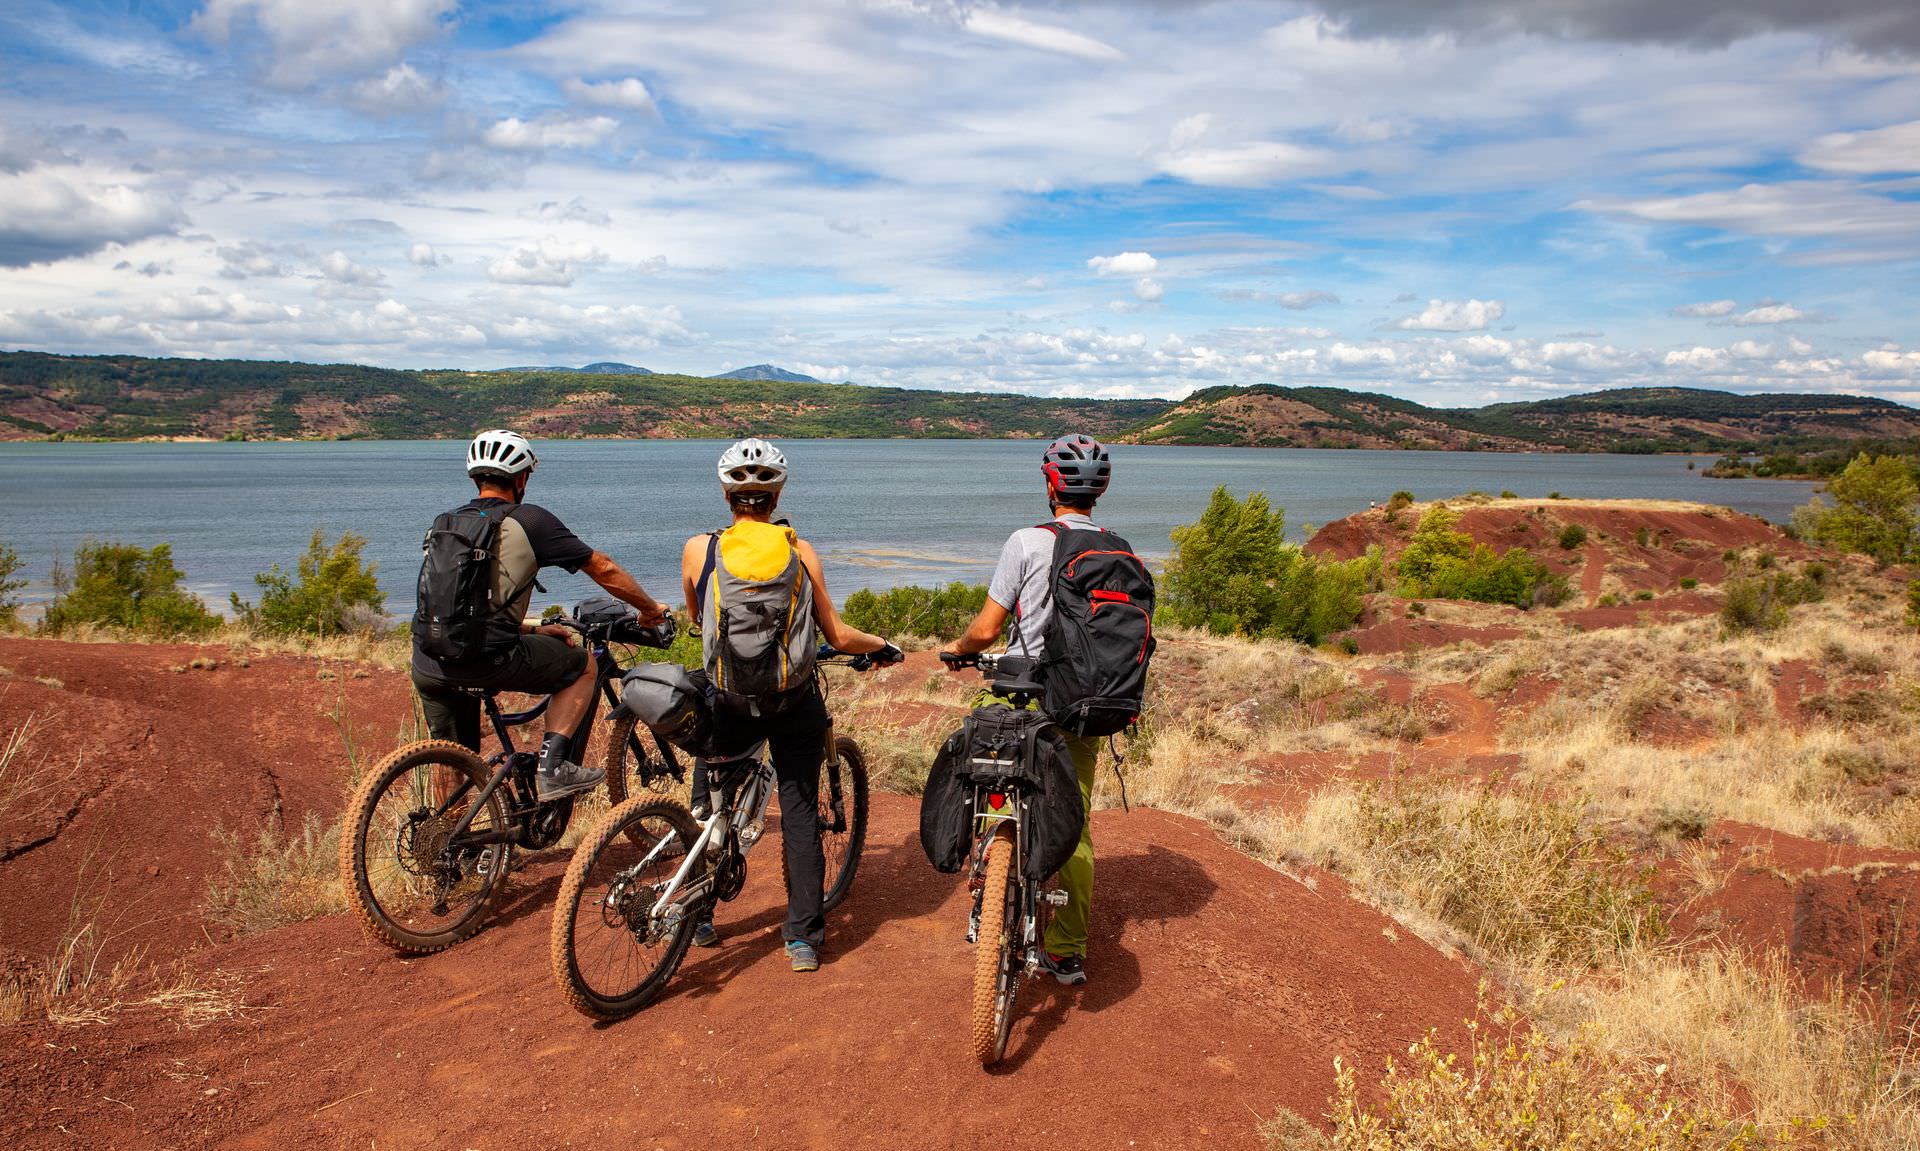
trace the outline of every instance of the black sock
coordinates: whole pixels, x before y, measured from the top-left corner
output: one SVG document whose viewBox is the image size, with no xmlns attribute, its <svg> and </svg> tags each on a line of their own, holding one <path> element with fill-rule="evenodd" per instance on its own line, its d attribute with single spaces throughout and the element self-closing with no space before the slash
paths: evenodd
<svg viewBox="0 0 1920 1151">
<path fill-rule="evenodd" d="M 545 735 L 538 762 L 538 770 L 544 774 L 552 775 L 567 758 L 569 740 L 563 733 L 549 733 Z"/>
</svg>

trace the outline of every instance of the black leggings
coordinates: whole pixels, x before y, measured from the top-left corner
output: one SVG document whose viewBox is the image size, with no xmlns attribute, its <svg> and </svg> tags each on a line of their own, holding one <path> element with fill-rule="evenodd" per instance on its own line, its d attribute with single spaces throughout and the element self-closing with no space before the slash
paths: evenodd
<svg viewBox="0 0 1920 1151">
<path fill-rule="evenodd" d="M 724 754 L 742 751 L 763 740 L 767 741 L 780 792 L 781 830 L 788 882 L 788 913 L 782 936 L 787 941 L 804 941 L 819 949 L 824 942 L 824 914 L 822 908 L 824 861 L 818 812 L 818 795 L 829 717 L 818 693 L 809 689 L 801 699 L 777 714 L 756 716 L 722 708 L 715 711 L 715 746 Z M 706 804 L 707 773 L 703 764 L 695 764 L 692 796 L 702 805 Z"/>
</svg>

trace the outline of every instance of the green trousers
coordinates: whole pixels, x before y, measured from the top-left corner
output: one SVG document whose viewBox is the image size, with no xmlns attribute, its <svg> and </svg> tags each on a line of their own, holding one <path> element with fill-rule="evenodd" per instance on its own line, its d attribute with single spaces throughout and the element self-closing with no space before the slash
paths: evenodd
<svg viewBox="0 0 1920 1151">
<path fill-rule="evenodd" d="M 1080 840 L 1073 854 L 1058 872 L 1061 885 L 1068 893 L 1068 903 L 1055 911 L 1046 931 L 1045 944 L 1047 951 L 1057 956 L 1085 956 L 1088 942 L 1090 911 L 1094 879 L 1094 854 L 1091 833 L 1092 798 L 1101 739 L 1097 737 L 1069 739 L 1087 819 L 1083 824 Z"/>
<path fill-rule="evenodd" d="M 1094 856 L 1091 832 L 1092 799 L 1101 737 L 1069 738 L 1068 743 L 1074 762 L 1086 815 L 1079 842 L 1073 854 L 1058 872 L 1059 883 L 1068 895 L 1068 904 L 1056 910 L 1048 925 L 1044 942 L 1047 951 L 1057 956 L 1086 956 L 1094 875 Z M 997 704 L 1012 706 L 1012 702 L 983 689 L 971 704 L 976 708 Z"/>
</svg>

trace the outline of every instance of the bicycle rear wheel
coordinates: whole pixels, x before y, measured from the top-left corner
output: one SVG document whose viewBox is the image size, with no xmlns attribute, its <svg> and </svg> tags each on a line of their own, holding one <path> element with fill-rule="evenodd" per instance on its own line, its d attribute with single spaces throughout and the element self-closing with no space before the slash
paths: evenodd
<svg viewBox="0 0 1920 1151">
<path fill-rule="evenodd" d="M 666 985 L 683 957 L 692 933 L 693 909 L 681 901 L 661 919 L 649 912 L 680 866 L 700 830 L 686 809 L 676 801 L 640 796 L 617 806 L 590 829 L 576 851 L 559 890 L 550 935 L 550 957 L 554 976 L 564 997 L 580 1012 L 599 1019 L 621 1018 L 642 1008 Z"/>
<path fill-rule="evenodd" d="M 977 937 L 971 1009 L 971 1042 L 973 1055 L 985 1067 L 1000 1060 L 1006 1047 L 1018 985 L 1018 971 L 1015 962 L 1017 936 L 1011 923 L 1017 911 L 1011 867 L 1013 844 L 1005 835 L 996 834 L 988 847 Z"/>
<path fill-rule="evenodd" d="M 474 753 L 457 743 L 429 740 L 400 747 L 370 770 L 350 801 L 341 840 L 340 875 L 347 899 L 370 936 L 396 949 L 422 953 L 439 951 L 479 931 L 503 885 L 511 864 L 511 846 L 503 841 L 476 848 L 454 848 L 449 839 L 489 780 L 489 771 Z M 501 832 L 508 828 L 501 796 L 497 790 L 469 822 L 467 835 Z"/>
<path fill-rule="evenodd" d="M 842 735 L 835 738 L 834 755 L 823 759 L 817 804 L 823 855 L 822 912 L 830 912 L 843 902 L 852 887 L 862 854 L 867 827 L 869 786 L 867 770 L 862 751 L 852 738 Z M 789 880 L 785 850 L 780 853 L 783 885 Z"/>
</svg>

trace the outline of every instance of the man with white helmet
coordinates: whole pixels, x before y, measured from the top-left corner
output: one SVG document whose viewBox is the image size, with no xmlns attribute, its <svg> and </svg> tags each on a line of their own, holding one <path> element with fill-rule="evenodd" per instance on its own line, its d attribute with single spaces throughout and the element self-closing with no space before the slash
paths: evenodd
<svg viewBox="0 0 1920 1151">
<path fill-rule="evenodd" d="M 816 550 L 783 522 L 772 521 L 789 469 L 782 451 L 761 439 L 747 438 L 727 448 L 716 469 L 734 521 L 728 530 L 690 537 L 683 550 L 683 590 L 691 617 L 701 626 L 707 672 L 718 693 L 714 718 L 716 749 L 724 754 L 744 750 L 765 739 L 778 780 L 789 911 L 783 933 L 792 970 L 817 971 L 824 934 L 822 899 L 824 864 L 818 816 L 818 788 L 831 724 L 813 672 L 817 633 L 835 650 L 852 654 L 873 653 L 876 664 L 894 663 L 904 658 L 897 646 L 842 622 L 829 596 Z M 698 910 L 693 942 L 701 947 L 718 945 L 710 904 Z M 704 768 L 694 776 L 694 802 L 705 802 Z"/>
<path fill-rule="evenodd" d="M 585 544 L 548 510 L 522 501 L 537 459 L 529 442 L 516 432 L 499 429 L 480 432 L 468 445 L 467 472 L 477 486 L 476 498 L 451 514 L 481 513 L 497 524 L 492 560 L 490 605 L 482 651 L 453 661 L 423 651 L 422 625 L 417 614 L 411 673 L 431 735 L 478 750 L 480 743 L 480 701 L 461 689 L 479 688 L 551 695 L 536 779 L 543 801 L 590 789 L 604 777 L 602 770 L 578 766 L 567 759 L 569 739 L 590 705 L 595 686 L 586 649 L 572 645 L 572 631 L 556 625 L 534 626 L 525 621 L 538 569 L 549 567 L 585 573 L 611 595 L 635 607 L 646 625 L 665 620 L 668 612 L 616 561 Z"/>
</svg>

